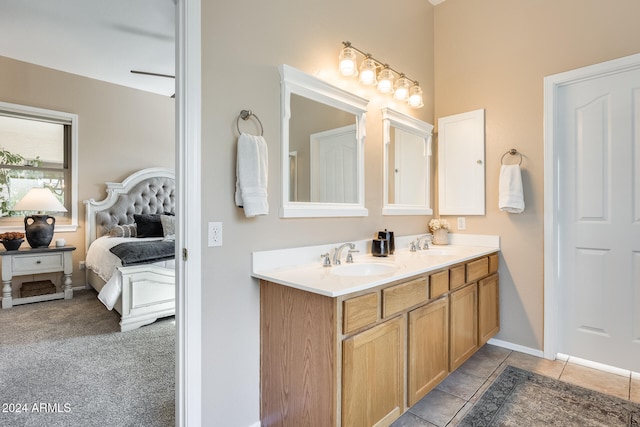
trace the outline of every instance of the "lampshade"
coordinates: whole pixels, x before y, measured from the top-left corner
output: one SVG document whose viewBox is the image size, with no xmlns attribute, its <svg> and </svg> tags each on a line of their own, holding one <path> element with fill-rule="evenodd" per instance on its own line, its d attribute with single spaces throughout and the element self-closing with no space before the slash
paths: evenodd
<svg viewBox="0 0 640 427">
<path fill-rule="evenodd" d="M 408 102 L 410 107 L 415 108 L 420 108 L 424 106 L 423 101 L 423 92 L 416 82 L 416 84 L 410 88 L 409 94 L 409 98 Z"/>
<path fill-rule="evenodd" d="M 403 101 L 407 100 L 410 86 L 410 82 L 403 74 L 395 81 L 395 86 L 394 97 L 396 100 Z"/>
<path fill-rule="evenodd" d="M 369 58 L 365 58 L 362 62 L 360 68 L 360 83 L 368 86 L 377 84 L 376 75 L 376 63 L 373 59 Z"/>
<path fill-rule="evenodd" d="M 345 47 L 341 52 L 339 56 L 339 70 L 342 75 L 348 77 L 352 77 L 358 75 L 357 64 L 357 59 L 355 50 L 349 47 Z"/>
<path fill-rule="evenodd" d="M 379 92 L 387 94 L 392 93 L 394 88 L 393 84 L 394 76 L 393 72 L 389 68 L 385 68 L 378 74 L 378 84 L 377 88 Z"/>
<path fill-rule="evenodd" d="M 48 188 L 37 188 L 35 187 L 30 189 L 28 193 L 13 207 L 13 210 L 18 211 L 28 211 L 51 212 L 67 212 L 67 210 Z"/>
</svg>

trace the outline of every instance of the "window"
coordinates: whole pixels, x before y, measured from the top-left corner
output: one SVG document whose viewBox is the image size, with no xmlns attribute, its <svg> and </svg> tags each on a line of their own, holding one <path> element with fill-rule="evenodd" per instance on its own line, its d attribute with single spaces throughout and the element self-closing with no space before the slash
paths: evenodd
<svg viewBox="0 0 640 427">
<path fill-rule="evenodd" d="M 56 231 L 75 231 L 77 227 L 77 115 L 66 113 L 0 102 L 0 231 L 13 230 L 24 225 L 24 215 L 29 213 L 14 211 L 13 206 L 33 187 L 48 187 L 66 208 L 68 212 L 49 213 L 56 218 Z"/>
</svg>

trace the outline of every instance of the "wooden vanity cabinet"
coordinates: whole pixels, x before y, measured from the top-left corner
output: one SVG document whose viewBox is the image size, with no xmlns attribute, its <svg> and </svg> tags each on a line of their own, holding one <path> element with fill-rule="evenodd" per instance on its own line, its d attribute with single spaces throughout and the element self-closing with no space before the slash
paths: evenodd
<svg viewBox="0 0 640 427">
<path fill-rule="evenodd" d="M 440 383 L 449 374 L 449 307 L 448 298 L 445 296 L 427 304 L 408 313 L 408 367 L 407 371 L 408 393 L 408 407 L 412 406 Z"/>
<path fill-rule="evenodd" d="M 478 345 L 482 346 L 499 331 L 500 326 L 499 305 L 499 285 L 498 274 L 492 274 L 492 275 L 478 282 Z"/>
<path fill-rule="evenodd" d="M 466 360 L 499 329 L 498 274 L 497 253 L 353 294 L 333 298 L 261 280 L 260 285 L 261 325 L 261 426 L 315 427 L 388 426 L 407 409 L 418 401 Z"/>
<path fill-rule="evenodd" d="M 449 297 L 450 307 L 450 339 L 449 343 L 450 353 L 450 357 L 449 370 L 452 372 L 468 359 L 478 348 L 478 300 L 477 283 L 472 283 L 464 287 L 451 293 Z"/>
<path fill-rule="evenodd" d="M 344 340 L 343 344 L 342 379 L 342 427 L 388 426 L 404 412 L 404 362 L 405 356 L 404 347 L 404 322 L 402 317 L 397 317 Z"/>
</svg>

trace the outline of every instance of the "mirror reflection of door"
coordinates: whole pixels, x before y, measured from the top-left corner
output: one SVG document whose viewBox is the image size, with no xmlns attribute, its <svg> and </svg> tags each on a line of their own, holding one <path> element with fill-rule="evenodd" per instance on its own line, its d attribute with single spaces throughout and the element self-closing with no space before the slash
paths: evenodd
<svg viewBox="0 0 640 427">
<path fill-rule="evenodd" d="M 427 171 L 426 165 L 428 160 L 426 143 L 423 137 L 410 133 L 398 128 L 394 128 L 391 134 L 390 161 L 393 166 L 393 174 L 389 174 L 389 203 L 403 205 L 425 205 L 427 192 L 426 185 L 427 179 L 426 175 Z"/>
<path fill-rule="evenodd" d="M 354 124 L 310 135 L 310 166 L 311 202 L 343 203 L 356 203 L 358 186 L 357 177 L 358 155 L 357 151 L 356 128 Z"/>
</svg>

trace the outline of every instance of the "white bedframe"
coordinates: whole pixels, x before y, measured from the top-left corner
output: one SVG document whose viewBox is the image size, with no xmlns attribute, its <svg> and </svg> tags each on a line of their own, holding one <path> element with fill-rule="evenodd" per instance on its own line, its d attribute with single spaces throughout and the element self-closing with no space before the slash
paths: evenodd
<svg viewBox="0 0 640 427">
<path fill-rule="evenodd" d="M 107 197 L 99 202 L 92 199 L 83 201 L 86 207 L 86 251 L 94 240 L 106 234 L 114 226 L 134 223 L 133 215 L 141 213 L 157 213 L 174 212 L 175 201 L 174 197 L 175 187 L 174 171 L 162 168 L 148 168 L 134 173 L 120 183 L 107 182 Z M 122 294 L 114 307 L 121 316 L 120 326 L 122 331 L 132 330 L 155 321 L 159 318 L 175 315 L 175 270 L 149 265 L 137 265 L 118 268 L 122 275 Z M 88 267 L 87 272 L 87 283 L 99 292 L 105 284 L 104 280 Z"/>
</svg>

